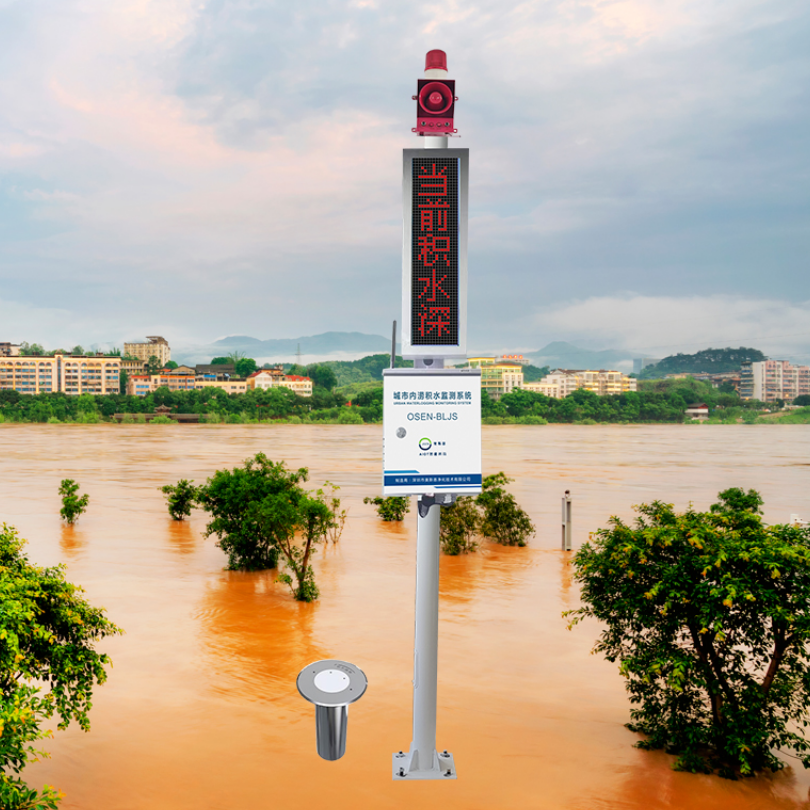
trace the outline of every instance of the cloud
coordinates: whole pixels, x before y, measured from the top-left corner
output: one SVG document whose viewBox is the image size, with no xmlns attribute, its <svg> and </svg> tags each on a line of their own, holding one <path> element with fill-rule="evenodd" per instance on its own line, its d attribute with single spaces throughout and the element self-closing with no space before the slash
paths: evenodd
<svg viewBox="0 0 810 810">
<path fill-rule="evenodd" d="M 482 341 L 509 342 L 531 337 L 537 305 L 567 307 L 572 293 L 609 300 L 625 289 L 653 299 L 693 300 L 690 295 L 808 300 L 810 169 L 807 160 L 810 12 L 799 1 L 571 0 L 432 4 L 402 0 L 279 4 L 178 0 L 41 0 L 0 4 L 0 277 L 5 295 L 28 309 L 27 340 L 61 322 L 72 340 L 106 339 L 98 330 L 181 334 L 202 342 L 223 331 L 269 337 L 361 328 L 384 335 L 399 307 L 401 147 L 412 145 L 413 91 L 427 49 L 444 47 L 459 87 L 457 146 L 471 147 L 470 323 Z M 55 310 L 71 313 L 64 322 L 47 313 Z"/>
<path fill-rule="evenodd" d="M 573 301 L 539 310 L 535 316 L 535 328 L 555 332 L 574 342 L 578 340 L 598 341 L 616 348 L 634 348 L 659 356 L 702 349 L 744 346 L 760 349 L 767 354 L 810 354 L 810 301 L 796 302 L 745 298 L 725 295 L 677 297 L 626 295 L 597 297 Z"/>
</svg>

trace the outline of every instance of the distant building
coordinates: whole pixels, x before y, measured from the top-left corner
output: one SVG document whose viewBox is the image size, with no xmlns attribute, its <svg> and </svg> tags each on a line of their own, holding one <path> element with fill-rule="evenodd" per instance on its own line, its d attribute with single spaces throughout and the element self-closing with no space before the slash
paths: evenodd
<svg viewBox="0 0 810 810">
<path fill-rule="evenodd" d="M 521 355 L 501 355 L 499 359 L 502 361 L 508 362 L 517 363 L 523 366 L 530 365 L 530 361 Z"/>
<path fill-rule="evenodd" d="M 212 375 L 216 378 L 221 379 L 225 379 L 229 377 L 236 376 L 235 364 L 196 364 L 195 369 L 197 375 Z"/>
<path fill-rule="evenodd" d="M 252 390 L 259 389 L 266 390 L 277 387 L 287 387 L 300 396 L 308 397 L 312 396 L 313 388 L 312 380 L 308 377 L 296 375 L 285 375 L 282 366 L 277 366 L 269 369 L 261 369 L 249 375 L 247 379 L 248 388 Z"/>
<path fill-rule="evenodd" d="M 661 358 L 654 358 L 644 357 L 642 358 L 635 358 L 633 361 L 633 373 L 638 374 L 646 367 L 661 362 Z"/>
<path fill-rule="evenodd" d="M 753 362 L 743 362 L 741 366 L 739 394 L 743 400 L 753 399 L 768 402 L 779 400 L 790 401 L 803 394 L 810 395 L 810 366 L 793 366 L 787 361 L 768 360 Z"/>
<path fill-rule="evenodd" d="M 491 399 L 496 400 L 505 394 L 523 386 L 523 363 L 491 357 L 476 357 L 468 359 L 468 367 L 477 367 L 481 369 L 481 383 L 482 391 L 486 391 Z"/>
<path fill-rule="evenodd" d="M 637 390 L 637 381 L 633 378 L 614 370 L 582 370 L 556 369 L 538 382 L 522 384 L 522 389 L 542 393 L 548 396 L 561 399 L 580 389 L 590 390 L 600 396 L 616 394 Z"/>
<path fill-rule="evenodd" d="M 168 343 L 163 337 L 157 336 L 147 336 L 147 343 L 124 343 L 124 354 L 133 357 L 137 358 L 146 364 L 151 357 L 156 357 L 160 366 L 162 367 L 171 360 L 171 351 Z"/>
<path fill-rule="evenodd" d="M 229 394 L 244 394 L 248 389 L 246 379 L 232 378 L 223 380 L 197 376 L 196 381 L 196 385 L 197 389 L 206 388 L 216 388 L 224 391 Z"/>
<path fill-rule="evenodd" d="M 118 394 L 120 390 L 120 380 L 121 362 L 120 357 L 95 355 L 87 356 L 57 354 L 53 356 L 10 356 L 0 357 L 0 390 L 13 390 L 25 394 L 33 394 L 62 392 L 69 395 L 76 395 L 87 393 L 95 395 Z"/>
<path fill-rule="evenodd" d="M 19 356 L 20 351 L 20 347 L 18 344 L 14 344 L 7 342 L 0 342 L 0 357 L 6 356 L 7 357 L 15 356 Z"/>
<path fill-rule="evenodd" d="M 135 374 L 143 374 L 146 370 L 146 366 L 145 362 L 139 359 L 126 359 L 122 358 L 121 363 L 121 371 L 125 371 L 129 377 Z"/>
<path fill-rule="evenodd" d="M 167 388 L 171 391 L 181 391 L 194 390 L 197 386 L 196 376 L 182 375 L 175 375 L 166 370 L 154 375 L 140 374 L 132 375 L 127 382 L 127 395 L 144 396 L 162 387 Z"/>
<path fill-rule="evenodd" d="M 699 403 L 688 406 L 684 413 L 686 418 L 696 419 L 702 421 L 708 419 L 709 415 L 709 408 L 707 404 L 703 403 Z"/>
</svg>

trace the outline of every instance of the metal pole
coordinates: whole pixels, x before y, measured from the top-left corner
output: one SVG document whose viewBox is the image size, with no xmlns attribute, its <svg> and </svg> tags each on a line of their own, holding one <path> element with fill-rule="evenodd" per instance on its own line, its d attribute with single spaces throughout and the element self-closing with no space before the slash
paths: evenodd
<svg viewBox="0 0 810 810">
<path fill-rule="evenodd" d="M 565 551 L 572 551 L 572 504 L 570 491 L 566 490 L 562 502 L 562 549 Z"/>
<path fill-rule="evenodd" d="M 452 755 L 445 751 L 438 755 L 436 748 L 438 649 L 439 571 L 440 547 L 440 506 L 433 495 L 424 495 L 418 499 L 417 545 L 413 698 L 413 739 L 407 756 L 402 752 L 394 755 L 394 777 L 416 779 L 456 778 L 456 774 Z"/>
<path fill-rule="evenodd" d="M 411 758 L 409 770 L 431 770 L 438 767 L 434 762 L 436 755 L 435 739 L 436 734 L 438 644 L 439 564 L 439 534 L 441 509 L 431 496 L 423 496 L 418 503 L 415 629 L 413 719 L 413 739 L 410 750 Z"/>
</svg>

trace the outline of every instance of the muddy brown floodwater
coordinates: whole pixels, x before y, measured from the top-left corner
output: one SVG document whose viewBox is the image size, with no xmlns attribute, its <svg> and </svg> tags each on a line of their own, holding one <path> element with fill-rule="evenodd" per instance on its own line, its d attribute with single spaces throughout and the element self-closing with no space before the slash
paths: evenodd
<svg viewBox="0 0 810 810">
<path fill-rule="evenodd" d="M 82 584 L 91 603 L 102 606 L 127 634 L 101 643 L 115 663 L 107 683 L 96 690 L 89 734 L 72 727 L 46 743 L 53 757 L 25 770 L 31 785 L 54 784 L 67 794 L 62 807 L 78 810 L 235 810 L 246 808 L 568 808 L 575 810 L 682 808 L 806 808 L 810 777 L 794 759 L 782 773 L 737 782 L 671 771 L 671 756 L 634 750 L 635 735 L 624 728 L 630 708 L 616 666 L 588 653 L 599 629 L 591 622 L 568 632 L 560 612 L 578 605 L 578 591 L 560 544 L 560 500 L 566 488 L 573 492 L 575 548 L 613 514 L 630 518 L 632 504 L 657 499 L 705 508 L 728 486 L 756 487 L 765 499 L 766 520 L 785 521 L 792 512 L 810 516 L 810 428 L 802 426 L 508 426 L 484 428 L 485 473 L 503 470 L 516 479 L 513 490 L 539 529 L 529 549 L 485 545 L 474 555 L 441 560 L 438 746 L 454 752 L 459 778 L 454 782 L 393 783 L 390 754 L 410 744 L 416 512 L 401 525 L 380 523 L 361 498 L 379 493 L 381 432 L 377 426 L 221 426 L 1 425 L 0 430 L 0 519 L 19 528 L 34 562 L 67 564 L 69 581 Z M 341 542 L 320 551 L 314 564 L 322 598 L 312 605 L 295 603 L 273 573 L 227 573 L 223 552 L 202 536 L 204 514 L 180 524 L 169 519 L 159 486 L 185 477 L 201 482 L 216 469 L 234 466 L 259 451 L 295 467 L 309 466 L 314 487 L 327 479 L 339 485 L 350 515 Z M 350 711 L 347 754 L 335 763 L 316 755 L 313 707 L 298 695 L 294 681 L 302 666 L 321 658 L 342 658 L 360 665 L 370 679 L 367 694 Z M 90 496 L 89 510 L 72 529 L 60 525 L 57 486 L 63 477 L 75 478 Z"/>
</svg>

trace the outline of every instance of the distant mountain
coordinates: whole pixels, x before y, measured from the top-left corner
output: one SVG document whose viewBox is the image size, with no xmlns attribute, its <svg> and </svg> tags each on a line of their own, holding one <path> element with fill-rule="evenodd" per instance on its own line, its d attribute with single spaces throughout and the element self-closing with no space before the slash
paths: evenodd
<svg viewBox="0 0 810 810">
<path fill-rule="evenodd" d="M 739 370 L 742 362 L 750 361 L 757 362 L 767 359 L 763 353 L 756 349 L 743 347 L 735 348 L 728 348 L 720 349 L 707 349 L 691 354 L 684 354 L 680 353 L 664 358 L 657 363 L 644 368 L 640 375 L 642 379 L 658 378 L 670 373 L 721 373 Z"/>
<path fill-rule="evenodd" d="M 535 352 L 524 353 L 524 357 L 537 367 L 548 366 L 552 369 L 560 368 L 565 369 L 612 369 L 626 371 L 632 370 L 632 358 L 638 353 L 628 350 L 607 350 L 597 351 L 582 349 L 564 341 L 555 341 Z"/>
<path fill-rule="evenodd" d="M 181 346 L 172 349 L 172 358 L 179 363 L 209 362 L 212 357 L 223 356 L 235 351 L 242 352 L 261 363 L 269 362 L 294 361 L 300 349 L 303 362 L 307 363 L 331 359 L 348 360 L 379 353 L 390 353 L 391 338 L 354 332 L 328 332 L 317 335 L 286 339 L 274 339 L 262 340 L 248 336 L 229 336 L 208 344 L 192 346 Z"/>
</svg>

